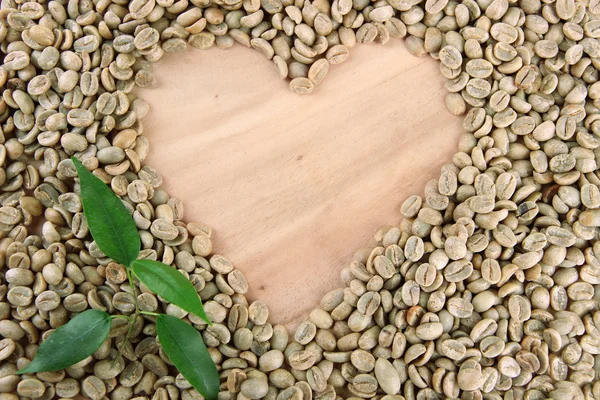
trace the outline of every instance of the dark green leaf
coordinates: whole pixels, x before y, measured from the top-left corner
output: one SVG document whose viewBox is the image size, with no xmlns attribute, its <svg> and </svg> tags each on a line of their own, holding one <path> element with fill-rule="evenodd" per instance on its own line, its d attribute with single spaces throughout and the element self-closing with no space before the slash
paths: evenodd
<svg viewBox="0 0 600 400">
<path fill-rule="evenodd" d="M 194 314 L 210 324 L 210 321 L 205 313 L 202 303 L 194 287 L 187 278 L 174 268 L 159 262 L 145 259 L 133 261 L 131 268 L 140 281 L 151 290 L 169 302 L 174 304 L 184 310 Z"/>
<path fill-rule="evenodd" d="M 220 385 L 218 372 L 210 356 L 199 332 L 193 327 L 187 323 L 172 316 L 164 314 L 159 314 L 156 320 L 156 329 L 158 338 L 162 347 L 174 365 L 193 387 L 208 400 L 216 400 L 219 390 Z"/>
<path fill-rule="evenodd" d="M 91 309 L 78 315 L 52 333 L 39 347 L 33 360 L 23 369 L 16 373 L 31 373 L 60 370 L 70 366 L 84 359 L 95 352 L 107 338 L 111 327 L 110 315 L 103 311 Z"/>
<path fill-rule="evenodd" d="M 107 185 L 87 170 L 76 157 L 72 157 L 80 181 L 82 204 L 90 231 L 98 247 L 104 254 L 127 267 L 137 258 L 140 250 L 140 237 L 132 217 L 127 210 L 122 202 Z"/>
</svg>

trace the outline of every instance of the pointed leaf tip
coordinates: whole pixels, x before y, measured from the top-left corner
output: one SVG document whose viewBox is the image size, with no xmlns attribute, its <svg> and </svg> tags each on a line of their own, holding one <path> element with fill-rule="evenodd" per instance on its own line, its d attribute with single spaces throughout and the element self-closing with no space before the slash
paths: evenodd
<svg viewBox="0 0 600 400">
<path fill-rule="evenodd" d="M 162 347 L 180 373 L 184 376 L 193 387 L 208 400 L 216 400 L 219 392 L 220 382 L 219 375 L 215 365 L 205 345 L 199 332 L 191 325 L 170 315 L 161 314 L 157 317 L 156 324 L 156 330 Z"/>
<path fill-rule="evenodd" d="M 162 297 L 169 302 L 181 308 L 186 311 L 194 314 L 201 318 L 209 324 L 211 324 L 210 320 L 205 312 L 200 298 L 194 287 L 188 279 L 176 269 L 159 262 L 150 260 L 143 259 L 134 261 L 131 266 L 134 273 L 142 283 L 155 293 Z"/>
<path fill-rule="evenodd" d="M 58 328 L 40 345 L 34 358 L 26 367 L 16 373 L 18 374 L 60 370 L 70 366 L 84 359 L 94 353 L 107 338 L 111 327 L 110 315 L 103 311 L 90 309 L 76 316 L 67 323 Z"/>
</svg>

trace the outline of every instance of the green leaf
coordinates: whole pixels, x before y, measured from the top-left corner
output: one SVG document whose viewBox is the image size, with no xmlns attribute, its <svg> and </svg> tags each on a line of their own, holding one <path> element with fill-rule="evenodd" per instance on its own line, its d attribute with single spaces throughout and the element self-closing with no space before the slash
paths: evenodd
<svg viewBox="0 0 600 400">
<path fill-rule="evenodd" d="M 159 314 L 156 320 L 156 331 L 161 345 L 171 361 L 179 371 L 196 390 L 208 400 L 216 400 L 219 390 L 220 385 L 218 372 L 214 363 L 209 354 L 200 334 L 194 327 L 183 321 L 175 317 L 164 314 Z"/>
<path fill-rule="evenodd" d="M 90 231 L 98 247 L 104 254 L 127 267 L 137 258 L 140 250 L 140 237 L 133 219 L 122 202 L 107 185 L 87 170 L 76 157 L 71 157 L 79 176 L 81 191 L 81 197 L 84 211 Z"/>
<path fill-rule="evenodd" d="M 151 290 L 169 302 L 201 318 L 209 324 L 212 324 L 204 310 L 201 300 L 194 287 L 186 277 L 174 268 L 159 262 L 145 259 L 134 261 L 131 265 L 132 270 L 141 282 Z"/>
<path fill-rule="evenodd" d="M 91 309 L 78 315 L 52 333 L 39 347 L 33 360 L 24 368 L 16 373 L 18 374 L 60 370 L 70 366 L 84 359 L 95 352 L 107 338 L 111 327 L 111 320 L 110 315 L 103 311 Z"/>
</svg>

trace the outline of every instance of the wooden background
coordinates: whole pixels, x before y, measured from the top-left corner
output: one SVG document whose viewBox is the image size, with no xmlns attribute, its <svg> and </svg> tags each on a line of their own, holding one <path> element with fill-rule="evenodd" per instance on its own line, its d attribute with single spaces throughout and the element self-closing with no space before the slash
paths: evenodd
<svg viewBox="0 0 600 400">
<path fill-rule="evenodd" d="M 445 90 L 436 60 L 412 57 L 398 40 L 385 45 L 358 45 L 344 64 L 333 66 L 325 80 L 310 96 L 298 96 L 290 92 L 286 82 L 279 79 L 273 64 L 257 52 L 238 46 L 226 51 L 215 49 L 170 55 L 155 65 L 156 87 L 139 93 L 151 103 L 151 112 L 144 120 L 145 131 L 151 142 L 151 154 L 145 162 L 161 171 L 169 194 L 184 200 L 186 221 L 201 221 L 213 226 L 215 252 L 226 256 L 245 274 L 250 284 L 249 298 L 265 300 L 271 311 L 271 321 L 292 327 L 312 309 L 326 292 L 340 285 L 339 271 L 350 263 L 353 252 L 368 244 L 374 232 L 382 226 L 399 223 L 399 207 L 410 194 L 421 193 L 427 180 L 436 177 L 442 164 L 449 161 L 456 150 L 462 119 L 451 115 L 444 107 Z"/>
</svg>

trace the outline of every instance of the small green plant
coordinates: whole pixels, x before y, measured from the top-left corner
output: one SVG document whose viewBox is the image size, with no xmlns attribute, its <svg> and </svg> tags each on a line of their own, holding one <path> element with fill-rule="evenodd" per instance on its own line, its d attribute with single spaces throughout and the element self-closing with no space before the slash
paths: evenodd
<svg viewBox="0 0 600 400">
<path fill-rule="evenodd" d="M 156 317 L 156 332 L 163 349 L 180 373 L 208 400 L 215 400 L 219 391 L 219 375 L 199 332 L 193 327 L 180 319 L 164 314 L 140 311 L 136 303 L 136 309 L 133 317 L 124 315 L 112 315 L 100 310 L 90 309 L 76 316 L 52 333 L 39 347 L 34 359 L 24 368 L 16 373 L 21 374 L 60 370 L 79 362 L 94 353 L 107 338 L 114 318 L 124 318 L 129 320 L 130 326 L 140 313 Z M 152 291 L 167 301 L 188 312 L 195 314 L 210 325 L 211 323 L 204 311 L 202 303 L 193 285 L 177 270 L 165 264 L 151 260 L 137 259 L 140 251 L 140 238 L 133 219 L 122 202 L 109 187 L 87 170 L 77 159 L 72 157 L 79 179 L 83 210 L 91 233 L 100 250 L 106 255 L 126 267 L 130 285 L 134 288 L 135 277 Z"/>
</svg>

